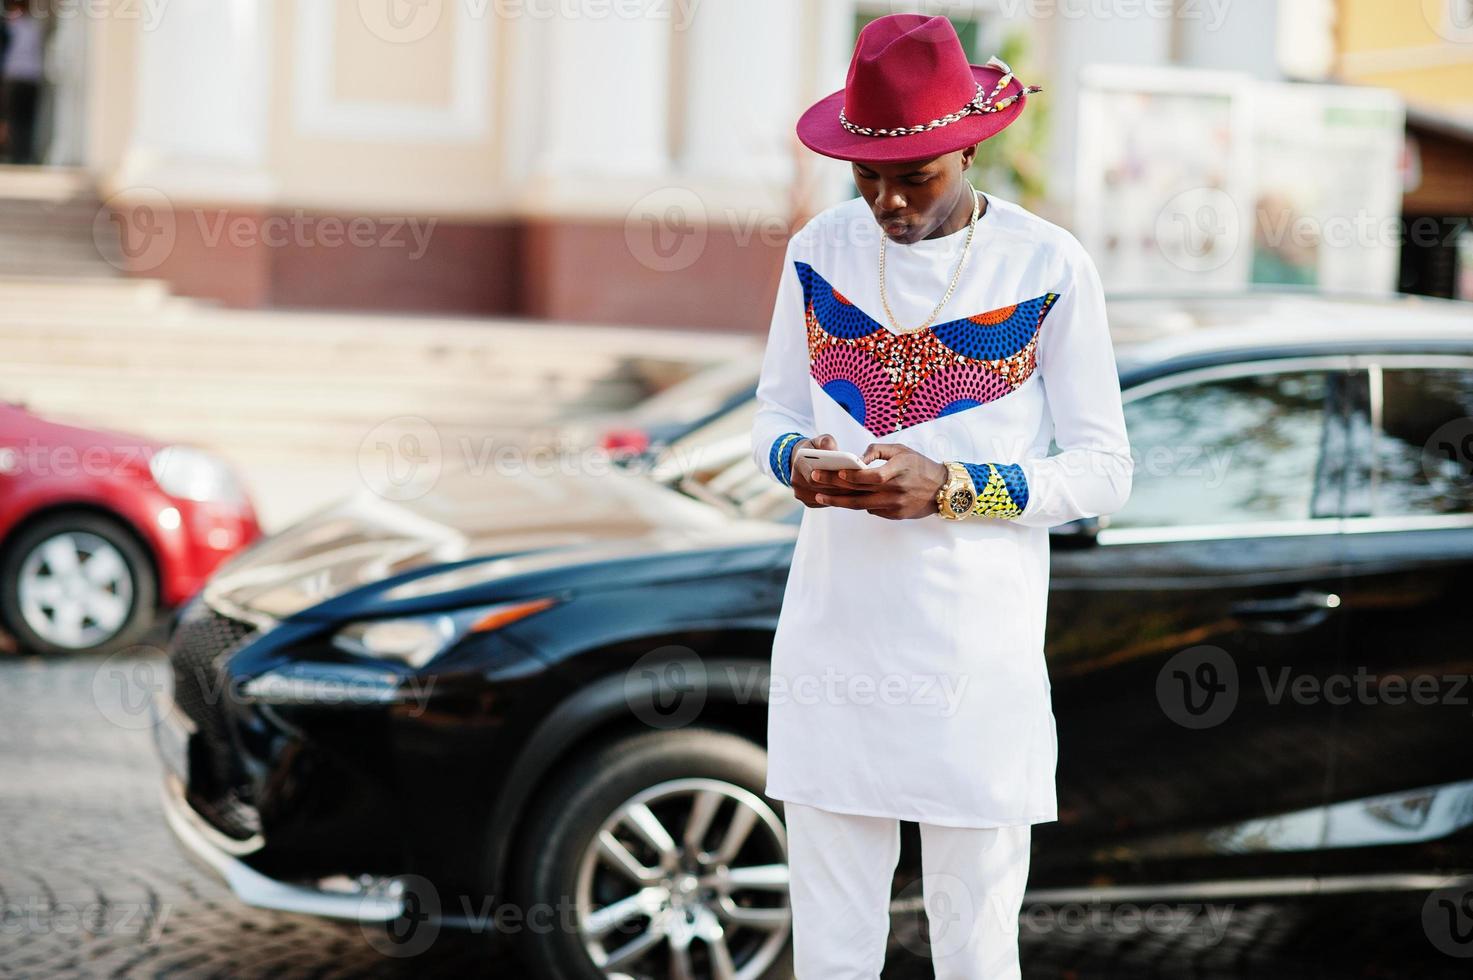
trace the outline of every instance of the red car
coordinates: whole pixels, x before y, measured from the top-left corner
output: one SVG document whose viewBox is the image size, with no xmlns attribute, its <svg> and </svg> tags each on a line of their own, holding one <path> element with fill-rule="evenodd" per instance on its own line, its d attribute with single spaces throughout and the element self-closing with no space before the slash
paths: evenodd
<svg viewBox="0 0 1473 980">
<path fill-rule="evenodd" d="M 110 652 L 137 641 L 149 629 L 161 609 L 177 605 L 195 592 L 220 562 L 260 536 L 255 511 L 236 475 L 224 461 L 194 447 L 164 443 L 126 434 L 60 424 L 41 418 L 19 405 L 0 401 L 0 622 L 23 650 L 43 654 Z"/>
</svg>

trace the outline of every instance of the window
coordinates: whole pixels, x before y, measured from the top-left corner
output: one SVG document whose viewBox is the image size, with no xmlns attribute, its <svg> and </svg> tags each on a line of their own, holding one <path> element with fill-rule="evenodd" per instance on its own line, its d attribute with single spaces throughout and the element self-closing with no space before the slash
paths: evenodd
<svg viewBox="0 0 1473 980">
<path fill-rule="evenodd" d="M 1382 412 L 1381 429 L 1375 438 L 1372 514 L 1376 516 L 1430 515 L 1473 512 L 1473 368 L 1388 368 L 1381 371 Z"/>
<path fill-rule="evenodd" d="M 1326 399 L 1329 381 L 1323 370 L 1260 374 L 1188 384 L 1146 395 L 1124 405 L 1135 465 L 1132 493 L 1124 509 L 1108 518 L 1111 528 L 1159 527 L 1305 519 L 1336 513 L 1332 481 L 1321 469 L 1326 435 Z"/>
</svg>

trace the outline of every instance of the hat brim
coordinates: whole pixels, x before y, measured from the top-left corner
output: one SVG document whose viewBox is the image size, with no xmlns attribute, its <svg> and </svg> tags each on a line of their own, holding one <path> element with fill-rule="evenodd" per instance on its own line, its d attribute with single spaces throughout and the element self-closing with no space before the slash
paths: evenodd
<svg viewBox="0 0 1473 980">
<path fill-rule="evenodd" d="M 955 122 L 923 132 L 902 136 L 867 136 L 849 132 L 839 123 L 839 114 L 844 105 L 845 92 L 841 89 L 815 103 L 800 116 L 796 129 L 800 141 L 810 149 L 822 155 L 849 161 L 890 162 L 927 159 L 980 143 L 1006 128 L 1020 115 L 1026 105 L 1027 97 L 1019 98 L 998 113 L 972 113 Z M 986 92 L 990 92 L 1002 75 L 1002 71 L 994 67 L 971 65 L 973 75 Z M 1023 86 L 1015 76 L 997 97 L 998 101 L 1022 90 Z"/>
</svg>

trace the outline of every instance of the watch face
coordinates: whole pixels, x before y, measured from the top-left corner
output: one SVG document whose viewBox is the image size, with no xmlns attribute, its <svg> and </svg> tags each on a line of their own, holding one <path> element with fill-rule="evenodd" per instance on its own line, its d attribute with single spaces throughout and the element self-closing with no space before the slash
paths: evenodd
<svg viewBox="0 0 1473 980">
<path fill-rule="evenodd" d="M 974 493 L 966 487 L 959 487 L 952 490 L 948 498 L 949 505 L 954 513 L 962 514 L 971 510 L 975 502 Z"/>
</svg>

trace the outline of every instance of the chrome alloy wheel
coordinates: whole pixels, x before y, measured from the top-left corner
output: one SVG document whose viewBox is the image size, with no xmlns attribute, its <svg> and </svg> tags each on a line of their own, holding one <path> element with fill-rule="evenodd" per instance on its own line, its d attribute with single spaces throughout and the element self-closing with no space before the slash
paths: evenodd
<svg viewBox="0 0 1473 980">
<path fill-rule="evenodd" d="M 41 638 L 59 647 L 82 649 L 99 645 L 118 633 L 127 622 L 132 605 L 134 586 L 132 573 L 118 549 L 104 538 L 85 531 L 64 531 L 42 540 L 25 556 L 20 567 L 17 588 L 20 609 L 27 625 Z"/>
<path fill-rule="evenodd" d="M 575 903 L 579 933 L 588 954 L 608 977 L 648 978 L 652 980 L 756 980 L 775 962 L 787 941 L 791 926 L 786 834 L 781 819 L 758 795 L 732 783 L 706 778 L 685 778 L 659 783 L 625 802 L 603 823 L 580 860 Z"/>
</svg>

